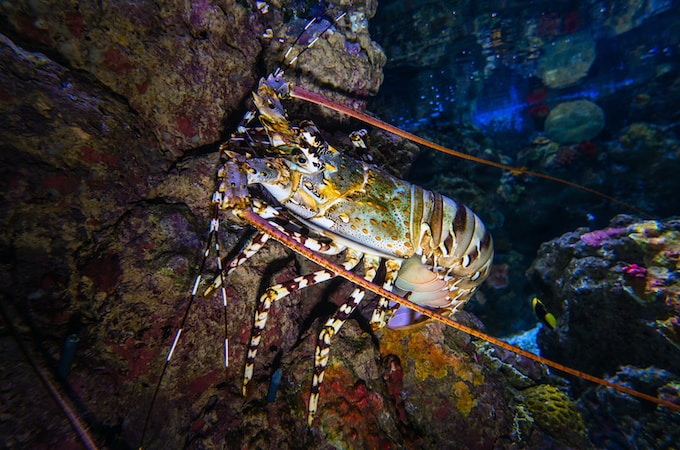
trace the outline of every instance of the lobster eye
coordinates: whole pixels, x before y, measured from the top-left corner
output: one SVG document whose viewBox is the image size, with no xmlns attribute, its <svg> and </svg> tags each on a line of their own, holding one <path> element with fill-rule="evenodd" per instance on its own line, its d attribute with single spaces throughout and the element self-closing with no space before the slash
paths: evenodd
<svg viewBox="0 0 680 450">
<path fill-rule="evenodd" d="M 298 156 L 298 158 L 297 159 L 299 164 L 305 164 L 307 162 L 306 158 L 302 156 Z"/>
</svg>

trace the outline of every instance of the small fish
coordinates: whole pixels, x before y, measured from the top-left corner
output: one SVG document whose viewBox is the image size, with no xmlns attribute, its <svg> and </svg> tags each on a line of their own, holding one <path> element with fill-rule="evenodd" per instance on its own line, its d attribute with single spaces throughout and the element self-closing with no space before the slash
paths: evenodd
<svg viewBox="0 0 680 450">
<path fill-rule="evenodd" d="M 548 312 L 541 300 L 536 297 L 534 297 L 532 301 L 532 307 L 537 317 L 546 325 L 552 329 L 556 329 L 557 323 L 555 316 L 552 313 Z"/>
</svg>

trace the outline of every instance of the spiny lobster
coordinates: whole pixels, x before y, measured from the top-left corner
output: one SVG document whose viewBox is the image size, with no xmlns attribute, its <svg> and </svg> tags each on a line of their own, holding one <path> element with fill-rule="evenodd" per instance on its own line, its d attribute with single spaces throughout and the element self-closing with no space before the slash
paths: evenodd
<svg viewBox="0 0 680 450">
<path fill-rule="evenodd" d="M 281 98 L 297 97 L 333 108 L 448 153 L 452 152 L 393 128 L 365 115 L 334 105 L 286 82 L 280 71 L 261 81 L 253 96 L 257 114 L 248 114 L 236 134 L 220 148 L 221 161 L 216 175 L 217 187 L 212 197 L 213 216 L 203 266 L 214 238 L 219 276 L 202 294 L 208 296 L 219 290 L 226 313 L 227 304 L 226 277 L 273 238 L 322 266 L 321 270 L 267 288 L 258 303 L 246 358 L 242 392 L 245 396 L 252 377 L 255 358 L 271 305 L 293 291 L 323 282 L 339 275 L 358 285 L 324 326 L 318 338 L 307 418 L 307 425 L 312 427 L 328 358 L 331 340 L 362 300 L 366 289 L 376 293 L 380 299 L 371 319 L 374 328 L 385 326 L 393 310 L 389 301 L 403 305 L 423 315 L 568 373 L 677 410 L 677 405 L 582 373 L 511 346 L 471 328 L 458 324 L 447 316 L 465 303 L 488 275 L 493 255 L 492 239 L 479 218 L 466 206 L 398 179 L 372 165 L 354 160 L 329 144 L 311 121 L 303 121 L 297 126 L 290 125 Z M 220 258 L 216 235 L 220 226 L 219 213 L 225 209 L 257 230 L 234 257 L 224 261 Z M 148 423 L 161 382 L 182 333 L 186 313 L 167 357 L 146 418 Z M 372 284 L 383 261 L 387 271 L 382 287 Z M 345 251 L 341 265 L 333 264 L 320 255 L 335 255 Z M 521 168 L 513 168 L 493 163 L 512 172 L 547 177 Z M 263 187 L 267 195 L 254 197 L 248 188 L 256 185 Z M 366 146 L 360 131 L 349 137 L 358 146 Z M 190 304 L 198 293 L 201 279 L 200 273 L 193 285 Z M 363 261 L 363 277 L 350 272 Z M 229 344 L 225 338 L 225 366 L 229 366 Z M 256 116 L 264 128 L 247 127 Z"/>
<path fill-rule="evenodd" d="M 254 98 L 263 124 L 275 151 L 284 154 L 283 158 L 245 159 L 240 160 L 241 172 L 246 174 L 247 184 L 260 184 L 298 221 L 312 229 L 317 235 L 330 239 L 332 244 L 328 250 L 318 248 L 323 254 L 348 250 L 342 266 L 351 269 L 363 259 L 366 280 L 373 281 L 381 259 L 385 260 L 387 271 L 383 287 L 388 290 L 393 286 L 403 292 L 411 292 L 409 299 L 415 303 L 452 312 L 467 301 L 488 274 L 493 255 L 492 239 L 479 218 L 465 206 L 447 198 L 402 181 L 373 166 L 350 159 L 327 143 L 311 122 L 303 122 L 299 128 L 290 128 L 278 96 L 287 92 L 287 83 L 280 78 L 272 76 L 262 81 Z M 316 351 L 315 374 L 309 408 L 308 425 L 312 425 L 319 389 L 328 359 L 329 342 L 365 295 L 358 287 L 323 328 Z M 266 308 L 260 307 L 246 366 L 246 385 L 252 373 L 252 361 L 266 317 Z M 381 301 L 375 311 L 371 321 L 376 329 L 386 324 L 386 303 Z M 231 209 L 243 199 L 226 195 L 219 207 Z M 278 214 L 257 207 L 258 215 L 267 219 Z M 237 161 L 240 155 L 226 151 L 226 155 Z M 309 246 L 310 238 L 300 239 L 302 245 Z M 268 291 L 265 295 L 268 300 L 274 300 L 274 295 Z"/>
</svg>

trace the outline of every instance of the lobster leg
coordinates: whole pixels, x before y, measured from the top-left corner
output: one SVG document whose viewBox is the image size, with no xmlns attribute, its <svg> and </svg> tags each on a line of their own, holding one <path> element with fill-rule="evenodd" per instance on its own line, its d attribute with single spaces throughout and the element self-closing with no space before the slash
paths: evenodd
<svg viewBox="0 0 680 450">
<path fill-rule="evenodd" d="M 318 337 L 315 352 L 315 364 L 307 417 L 308 426 L 312 426 L 317 409 L 320 389 L 328 362 L 331 339 L 339 330 L 365 296 L 365 290 L 357 287 L 350 295 L 349 299 L 341 305 L 332 317 L 328 319 Z M 380 261 L 378 257 L 365 255 L 364 258 L 364 278 L 371 283 L 375 277 Z"/>
<path fill-rule="evenodd" d="M 353 132 L 349 134 L 350 141 L 356 153 L 356 157 L 361 160 L 368 163 L 373 163 L 373 158 L 369 150 L 369 140 L 368 133 L 366 129 L 362 129 Z"/>
<path fill-rule="evenodd" d="M 260 250 L 268 240 L 269 236 L 263 233 L 258 233 L 245 245 L 242 251 L 229 261 L 225 258 L 221 261 L 224 268 L 223 272 L 214 279 L 211 285 L 207 287 L 203 293 L 203 297 L 207 297 L 220 288 L 228 276 L 236 268 Z M 309 249 L 325 254 L 333 255 L 342 251 L 343 247 L 330 243 L 322 243 L 317 240 L 301 234 L 297 231 L 279 224 L 273 220 L 283 223 L 287 223 L 287 219 L 273 208 L 267 205 L 266 209 L 269 219 L 270 224 L 296 240 Z"/>
<path fill-rule="evenodd" d="M 237 254 L 232 257 L 226 257 L 221 260 L 223 268 L 221 273 L 213 281 L 203 292 L 203 297 L 206 298 L 211 295 L 223 285 L 223 281 L 238 267 L 260 250 L 269 239 L 269 235 L 261 232 L 257 232 L 251 236 L 243 243 L 242 248 Z"/>
<path fill-rule="evenodd" d="M 301 276 L 277 285 L 270 286 L 258 300 L 248 350 L 246 357 L 242 390 L 242 394 L 246 397 L 248 384 L 252 378 L 254 369 L 254 362 L 272 303 L 285 297 L 291 293 L 316 284 L 332 279 L 337 275 L 327 269 L 323 269 L 310 274 Z M 361 258 L 361 253 L 348 249 L 344 260 L 340 265 L 347 270 L 352 270 L 358 263 Z"/>
<path fill-rule="evenodd" d="M 269 222 L 269 224 L 307 248 L 313 251 L 330 255 L 336 254 L 345 249 L 345 247 L 334 242 L 322 242 L 307 235 L 303 234 L 298 231 L 288 228 L 282 224 L 290 223 L 290 219 L 282 214 L 275 208 L 263 202 L 253 199 L 252 204 L 253 210 L 256 214 Z"/>
<path fill-rule="evenodd" d="M 381 296 L 373 312 L 370 322 L 373 330 L 377 330 L 386 326 L 398 306 L 391 308 L 389 300 Z M 396 260 L 386 260 L 386 273 L 383 285 L 383 289 L 391 292 L 395 279 L 397 278 L 399 270 L 401 266 L 401 262 Z"/>
</svg>

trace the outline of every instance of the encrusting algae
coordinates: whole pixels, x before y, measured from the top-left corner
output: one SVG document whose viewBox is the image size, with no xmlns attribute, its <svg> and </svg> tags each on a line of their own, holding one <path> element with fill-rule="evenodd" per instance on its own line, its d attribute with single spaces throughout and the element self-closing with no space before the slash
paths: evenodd
<svg viewBox="0 0 680 450">
<path fill-rule="evenodd" d="M 437 379 L 442 379 L 448 376 L 457 377 L 456 381 L 452 383 L 451 396 L 456 402 L 457 409 L 464 415 L 468 415 L 474 407 L 476 402 L 470 388 L 484 384 L 484 377 L 481 366 L 468 361 L 466 357 L 457 355 L 444 341 L 443 326 L 437 323 L 430 323 L 417 327 L 421 329 L 410 328 L 406 331 L 400 330 L 387 330 L 382 338 L 380 348 L 383 355 L 397 355 L 404 365 L 405 370 L 414 370 L 416 379 L 420 382 L 424 382 L 430 377 Z"/>
</svg>

